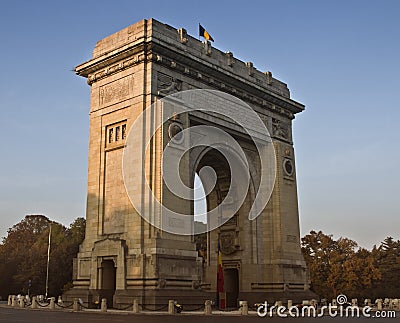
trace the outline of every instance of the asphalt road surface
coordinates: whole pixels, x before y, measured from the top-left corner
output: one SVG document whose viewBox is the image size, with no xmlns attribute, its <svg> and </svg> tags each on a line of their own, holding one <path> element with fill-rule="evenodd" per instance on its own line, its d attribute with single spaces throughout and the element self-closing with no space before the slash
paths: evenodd
<svg viewBox="0 0 400 323">
<path fill-rule="evenodd" d="M 18 322 L 39 323 L 81 323 L 114 322 L 123 323 L 127 322 L 154 323 L 175 323 L 186 322 L 192 323 L 199 322 L 216 322 L 221 323 L 250 322 L 280 322 L 282 323 L 287 321 L 295 323 L 296 322 L 306 323 L 326 322 L 330 323 L 337 322 L 359 323 L 376 322 L 390 322 L 394 323 L 400 322 L 400 314 L 397 318 L 383 319 L 361 318 L 332 318 L 328 317 L 318 318 L 262 318 L 255 316 L 242 316 L 220 315 L 207 316 L 201 315 L 194 315 L 180 314 L 173 316 L 162 314 L 147 315 L 143 314 L 122 314 L 100 313 L 82 313 L 59 311 L 40 310 L 18 309 L 0 306 L 0 323 L 14 323 Z"/>
</svg>

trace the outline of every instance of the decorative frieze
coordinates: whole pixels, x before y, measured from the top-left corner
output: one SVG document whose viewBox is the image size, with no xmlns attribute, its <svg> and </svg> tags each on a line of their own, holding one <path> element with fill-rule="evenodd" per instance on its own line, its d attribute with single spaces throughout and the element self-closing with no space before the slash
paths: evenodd
<svg viewBox="0 0 400 323">
<path fill-rule="evenodd" d="M 115 103 L 128 99 L 131 94 L 131 90 L 133 87 L 133 77 L 134 76 L 130 75 L 123 78 L 114 81 L 104 85 L 100 87 L 99 95 L 100 95 L 99 101 L 101 106 L 108 106 Z"/>
<path fill-rule="evenodd" d="M 137 55 L 135 57 L 127 59 L 110 66 L 103 69 L 99 69 L 99 70 L 93 73 L 88 75 L 87 82 L 90 85 L 95 82 L 106 77 L 126 69 L 132 66 L 141 62 L 144 58 L 143 56 Z"/>
<path fill-rule="evenodd" d="M 290 126 L 289 124 L 278 119 L 273 118 L 272 121 L 272 135 L 275 137 L 277 137 L 285 140 L 288 141 L 290 140 Z"/>
<path fill-rule="evenodd" d="M 161 96 L 165 96 L 178 92 L 182 90 L 182 81 L 165 74 L 159 72 L 157 75 L 157 94 Z"/>
</svg>

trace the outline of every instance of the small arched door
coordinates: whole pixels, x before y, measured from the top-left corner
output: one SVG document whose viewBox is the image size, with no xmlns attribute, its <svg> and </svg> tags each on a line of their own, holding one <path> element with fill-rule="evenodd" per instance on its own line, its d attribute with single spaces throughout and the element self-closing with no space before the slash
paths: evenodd
<svg viewBox="0 0 400 323">
<path fill-rule="evenodd" d="M 101 265 L 102 269 L 102 285 L 101 298 L 106 298 L 107 300 L 107 306 L 109 307 L 113 307 L 113 298 L 116 288 L 116 269 L 113 260 L 104 260 Z"/>
<path fill-rule="evenodd" d="M 237 268 L 228 268 L 224 270 L 224 287 L 226 294 L 226 304 L 227 308 L 235 308 L 238 306 L 239 286 L 239 273 Z"/>
</svg>

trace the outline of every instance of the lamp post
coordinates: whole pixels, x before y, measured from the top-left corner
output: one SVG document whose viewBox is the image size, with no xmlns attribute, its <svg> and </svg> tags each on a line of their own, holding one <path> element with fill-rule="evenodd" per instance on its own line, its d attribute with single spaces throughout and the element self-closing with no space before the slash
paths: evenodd
<svg viewBox="0 0 400 323">
<path fill-rule="evenodd" d="M 48 243 L 47 261 L 46 279 L 45 295 L 45 299 L 47 300 L 48 294 L 48 289 L 49 271 L 49 266 L 50 256 L 51 238 L 51 231 L 52 227 L 50 222 L 49 232 Z"/>
<path fill-rule="evenodd" d="M 29 279 L 28 284 L 28 297 L 30 297 L 30 289 L 32 285 L 32 283 L 31 279 Z"/>
</svg>

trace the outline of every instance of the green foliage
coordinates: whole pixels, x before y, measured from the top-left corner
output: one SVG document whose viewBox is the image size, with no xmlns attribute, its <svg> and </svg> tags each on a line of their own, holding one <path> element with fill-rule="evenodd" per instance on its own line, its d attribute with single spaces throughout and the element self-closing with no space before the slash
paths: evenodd
<svg viewBox="0 0 400 323">
<path fill-rule="evenodd" d="M 387 237 L 381 244 L 378 248 L 374 247 L 372 253 L 374 256 L 376 266 L 378 267 L 382 275 L 382 278 L 380 282 L 374 285 L 374 292 L 376 296 L 380 297 L 397 298 L 400 293 L 400 240 L 396 241 L 391 237 Z"/>
<path fill-rule="evenodd" d="M 80 244 L 84 238 L 85 224 L 85 219 L 81 218 L 76 219 L 68 229 L 57 222 L 53 222 L 43 215 L 28 215 L 21 221 L 8 230 L 8 234 L 0 245 L 0 295 L 5 297 L 9 294 L 28 293 L 29 281 L 31 281 L 30 294 L 45 294 L 45 288 L 47 260 L 48 240 L 50 225 L 52 229 L 51 234 L 51 241 L 49 271 L 49 294 L 55 296 L 61 294 L 63 287 L 72 280 L 72 273 L 73 259 L 76 255 Z"/>
<path fill-rule="evenodd" d="M 400 274 L 400 241 L 394 241 L 389 237 L 383 242 L 379 248 L 374 247 L 372 251 L 357 247 L 357 243 L 347 238 L 341 238 L 334 240 L 331 235 L 326 235 L 320 231 L 318 232 L 312 231 L 302 239 L 302 251 L 306 262 L 310 271 L 311 285 L 312 290 L 324 298 L 331 299 L 335 297 L 339 294 L 345 294 L 350 298 L 376 298 L 397 297 L 400 293 L 400 282 L 398 278 Z"/>
</svg>

